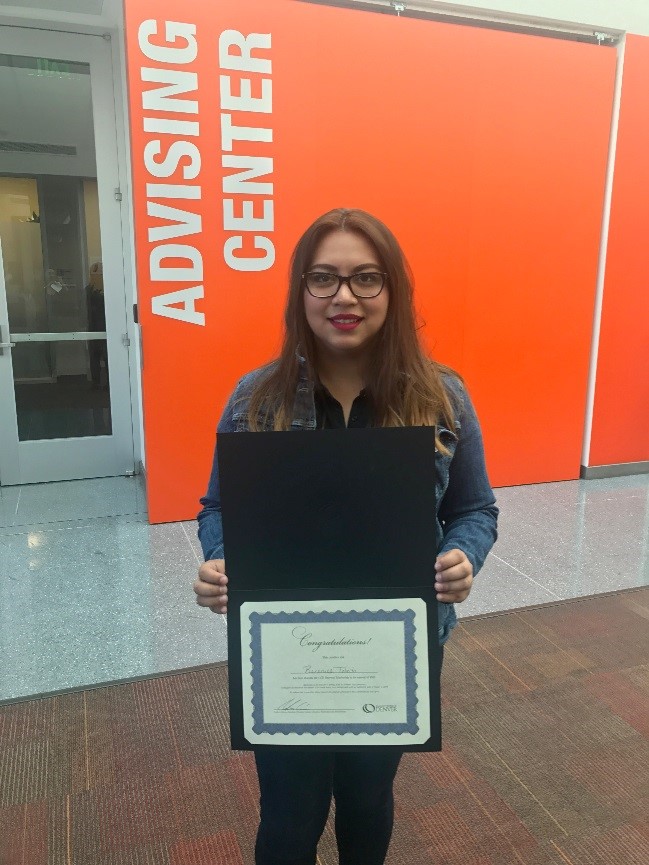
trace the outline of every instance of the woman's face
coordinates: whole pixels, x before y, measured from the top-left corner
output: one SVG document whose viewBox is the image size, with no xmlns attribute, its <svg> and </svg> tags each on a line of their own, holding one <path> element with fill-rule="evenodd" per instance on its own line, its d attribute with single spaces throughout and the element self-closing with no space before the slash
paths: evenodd
<svg viewBox="0 0 649 865">
<path fill-rule="evenodd" d="M 315 298 L 305 288 L 303 293 L 306 319 L 315 337 L 320 351 L 324 351 L 333 356 L 363 355 L 368 351 L 374 338 L 385 322 L 389 303 L 389 292 L 386 284 L 378 296 L 371 298 L 357 298 L 347 284 L 343 283 L 335 296 L 328 298 Z M 335 230 L 326 235 L 317 247 L 308 271 L 327 271 L 343 276 L 365 271 L 384 271 L 375 249 L 363 235 L 351 231 Z"/>
</svg>

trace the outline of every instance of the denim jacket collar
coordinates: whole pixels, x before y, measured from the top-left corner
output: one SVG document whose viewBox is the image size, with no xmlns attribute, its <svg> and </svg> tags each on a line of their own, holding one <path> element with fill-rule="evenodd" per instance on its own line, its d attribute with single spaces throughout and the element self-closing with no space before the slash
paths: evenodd
<svg viewBox="0 0 649 865">
<path fill-rule="evenodd" d="M 306 359 L 298 354 L 299 366 L 299 374 L 293 409 L 293 417 L 291 425 L 291 429 L 296 430 L 304 430 L 315 429 L 316 425 L 316 412 L 314 394 L 314 383 L 308 374 L 307 364 Z"/>
</svg>

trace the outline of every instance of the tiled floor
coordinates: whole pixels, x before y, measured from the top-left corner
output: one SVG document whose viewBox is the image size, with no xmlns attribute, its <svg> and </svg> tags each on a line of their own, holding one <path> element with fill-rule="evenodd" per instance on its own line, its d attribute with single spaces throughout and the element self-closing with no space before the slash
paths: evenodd
<svg viewBox="0 0 649 865">
<path fill-rule="evenodd" d="M 226 658 L 226 633 L 224 620 L 194 605 L 191 586 L 201 555 L 193 522 L 149 526 L 140 478 L 114 478 L 0 489 L 0 700 L 145 675 L 204 664 Z M 501 510 L 500 537 L 469 598 L 458 610 L 462 615 L 474 615 L 649 584 L 649 474 L 615 479 L 567 482 L 497 490 Z"/>
<path fill-rule="evenodd" d="M 201 555 L 193 524 L 148 525 L 142 482 L 137 478 L 114 478 L 0 489 L 0 700 L 20 696 L 200 665 L 225 658 L 226 634 L 223 619 L 196 607 L 190 587 Z"/>
</svg>

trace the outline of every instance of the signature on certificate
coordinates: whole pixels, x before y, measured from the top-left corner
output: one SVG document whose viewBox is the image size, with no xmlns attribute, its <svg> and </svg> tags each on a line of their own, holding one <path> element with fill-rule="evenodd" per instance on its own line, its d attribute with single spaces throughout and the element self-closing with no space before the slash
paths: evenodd
<svg viewBox="0 0 649 865">
<path fill-rule="evenodd" d="M 277 707 L 276 711 L 284 711 L 288 712 L 293 711 L 301 711 L 310 708 L 310 703 L 302 700 L 296 699 L 289 699 Z"/>
</svg>

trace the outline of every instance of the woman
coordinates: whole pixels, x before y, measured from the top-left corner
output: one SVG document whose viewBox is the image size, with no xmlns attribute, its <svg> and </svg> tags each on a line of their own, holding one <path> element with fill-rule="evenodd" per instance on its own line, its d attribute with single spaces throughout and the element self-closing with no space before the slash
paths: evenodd
<svg viewBox="0 0 649 865">
<path fill-rule="evenodd" d="M 395 236 L 377 219 L 364 211 L 336 209 L 315 220 L 299 241 L 293 254 L 282 351 L 276 361 L 241 378 L 217 428 L 219 432 L 377 426 L 436 425 L 437 510 L 437 556 L 434 578 L 438 606 L 440 643 L 444 643 L 456 621 L 453 603 L 464 601 L 496 537 L 497 507 L 486 473 L 481 435 L 473 407 L 458 375 L 426 357 L 417 338 L 410 272 Z M 393 810 L 392 786 L 401 754 L 378 747 L 359 752 L 255 752 L 261 795 L 261 819 L 256 845 L 256 865 L 314 865 L 317 844 L 327 819 L 332 794 L 336 803 L 336 834 L 341 865 L 382 865 L 392 832 Z M 224 555 L 216 458 L 199 520 L 199 534 L 206 560 L 193 587 L 199 604 L 221 614 L 227 611 L 227 580 Z"/>
</svg>

